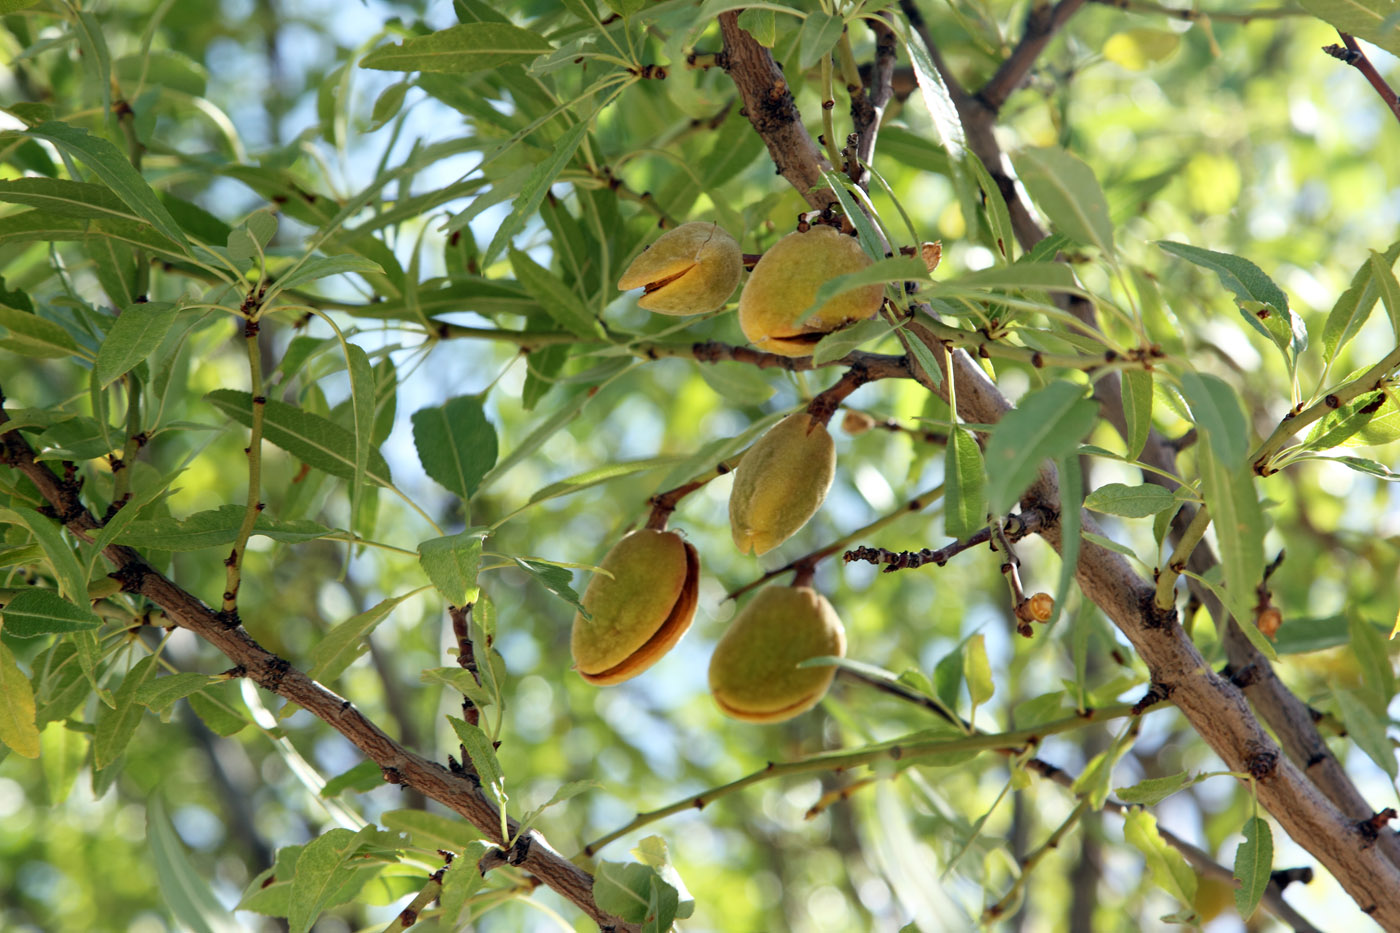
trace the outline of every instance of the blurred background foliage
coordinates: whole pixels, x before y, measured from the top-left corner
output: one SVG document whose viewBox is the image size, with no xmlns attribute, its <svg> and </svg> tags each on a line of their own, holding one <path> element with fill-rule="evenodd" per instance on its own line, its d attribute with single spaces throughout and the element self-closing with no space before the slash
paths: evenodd
<svg viewBox="0 0 1400 933">
<path fill-rule="evenodd" d="M 621 687 L 593 689 L 568 670 L 569 607 L 508 557 L 591 564 L 646 515 L 646 498 L 690 474 L 658 468 L 524 508 L 546 484 L 622 459 L 692 455 L 812 396 L 833 376 L 543 349 L 526 357 L 507 342 L 439 338 L 417 316 L 414 297 L 434 293 L 433 317 L 467 327 L 548 323 L 508 284 L 493 305 L 482 282 L 514 279 L 505 257 L 482 258 L 531 169 L 602 96 L 569 105 L 479 172 L 482 156 L 617 66 L 597 58 L 528 77 L 519 65 L 461 76 L 365 70 L 355 64 L 376 44 L 492 14 L 478 3 L 285 0 L 46 2 L 2 5 L 0 93 L 16 126 L 36 111 L 123 140 L 103 101 L 118 93 L 131 106 L 145 174 L 157 189 L 203 208 L 214 231 L 268 208 L 278 215 L 270 257 L 298 257 L 333 212 L 385 173 L 418 162 L 376 190 L 333 243 L 381 263 L 386 284 L 341 276 L 309 289 L 372 357 L 380 387 L 376 437 L 401 489 L 447 532 L 496 523 L 480 583 L 500 614 L 498 646 L 508 675 L 499 753 L 514 803 L 534 807 L 568 780 L 598 785 L 544 815 L 539 828 L 566 855 L 633 818 L 778 761 L 936 726 L 924 710 L 842 679 L 816 712 L 767 728 L 723 720 L 706 694 L 707 656 L 734 610 L 725 593 L 896 508 L 940 481 L 946 407 L 911 382 L 867 385 L 847 405 L 915 430 L 837 432 L 838 479 L 824 510 L 795 538 L 760 562 L 737 555 L 729 541 L 724 477 L 684 501 L 672 522 L 699 548 L 704 570 L 695 628 L 655 669 Z M 1002 114 L 1004 146 L 1062 145 L 1091 164 L 1109 199 L 1123 261 L 1159 292 L 1144 322 L 1169 355 L 1229 381 L 1262 437 L 1294 401 L 1279 357 L 1243 325 L 1214 277 L 1157 249 L 1161 239 L 1248 256 L 1285 289 L 1315 337 L 1297 377 L 1304 394 L 1321 378 L 1320 323 L 1370 251 L 1390 244 L 1400 219 L 1396 127 L 1358 74 L 1318 51 L 1337 36 L 1309 16 L 1181 18 L 1138 5 L 1089 4 L 1053 42 Z M 307 842 L 353 813 L 371 821 L 424 802 L 368 773 L 330 800 L 312 789 L 360 763 L 356 750 L 304 711 L 279 720 L 235 681 L 144 719 L 117 765 L 94 770 L 87 735 L 100 702 L 91 696 L 43 721 L 43 671 L 62 644 L 0 635 L 40 686 L 43 758 L 0 761 L 0 926 L 10 930 L 174 930 L 153 851 L 157 814 L 168 812 L 182 855 L 227 908 L 282 847 Z M 1067 817 L 1075 799 L 1048 781 L 1016 782 L 1003 756 L 986 754 L 940 766 L 913 766 L 808 816 L 808 809 L 852 777 L 825 773 L 768 781 L 636 831 L 602 852 L 616 861 L 643 835 L 662 833 L 698 906 L 687 930 L 963 929 L 1011 884 L 1013 862 Z M 744 343 L 731 315 L 692 323 L 650 316 L 611 285 L 662 220 L 719 219 L 755 254 L 791 229 L 804 202 L 777 176 L 721 68 L 686 67 L 686 53 L 718 51 L 719 35 L 690 3 L 671 2 L 609 31 L 632 42 L 637 61 L 667 66 L 665 80 L 631 81 L 600 114 L 587 143 L 513 242 L 571 284 L 612 330 Z M 384 489 L 356 531 L 386 547 L 252 539 L 239 611 L 252 636 L 304 670 L 329 626 L 413 590 L 372 635 L 370 651 L 329 684 L 406 745 L 439 760 L 457 747 L 445 720 L 460 698 L 418 674 L 452 662 L 451 626 L 416 563 L 416 543 L 439 532 Z M 1146 671 L 1098 612 L 1075 596 L 1056 626 L 1016 639 L 998 556 L 979 549 L 940 567 L 883 575 L 869 565 L 823 561 L 815 579 L 846 623 L 852 659 L 927 676 L 974 633 L 985 636 L 997 692 L 976 720 L 990 730 L 1012 728 L 1019 704 L 1052 693 L 1061 711 L 1141 696 Z M 1272 523 L 1268 553 L 1288 549 L 1272 589 L 1287 620 L 1278 640 L 1284 681 L 1325 712 L 1331 687 L 1362 680 L 1343 611 L 1380 626 L 1395 616 L 1397 504 L 1387 484 L 1332 464 L 1302 464 L 1261 482 Z M 169 382 L 131 482 L 139 490 L 183 463 L 186 471 L 142 517 L 182 516 L 245 501 L 247 434 L 203 400 L 214 389 L 248 389 L 240 320 L 212 309 L 160 349 Z M 1123 841 L 1120 817 L 1092 816 L 1030 876 L 1023 908 L 1000 929 L 1148 929 L 1173 908 Z M 891 108 L 874 162 L 924 240 L 941 240 L 950 275 L 992 264 L 985 221 L 964 215 L 922 108 L 903 96 Z M 478 392 L 506 458 L 553 414 L 575 405 L 579 414 L 462 505 L 419 467 L 409 415 Z M 345 359 L 327 325 L 292 309 L 267 315 L 260 337 L 271 396 L 346 422 Z M 111 313 L 100 262 L 85 244 L 0 238 L 3 278 L 77 333 L 86 313 Z M 969 88 L 988 78 L 1020 34 L 1026 3 L 920 3 L 934 38 Z M 1157 806 L 1158 822 L 1229 863 L 1252 801 L 1231 779 L 1212 778 Z M 264 496 L 270 516 L 351 526 L 346 486 L 264 445 Z M 8 407 L 93 415 L 86 370 L 70 361 L 8 356 L 3 382 Z M 1171 708 L 1151 714 L 1111 785 L 1221 765 Z M 320 932 L 383 927 L 423 873 L 397 865 L 316 925 Z M 543 888 L 480 913 L 479 930 L 553 929 L 575 909 Z M 223 548 L 147 553 L 179 583 L 213 605 L 224 588 Z M 796 20 L 779 14 L 776 54 L 813 132 L 821 115 L 817 74 L 799 67 Z M 1125 727 L 1121 720 L 1047 739 L 1040 755 L 1076 774 Z M 1366 922 L 1329 877 L 1289 895 L 1320 926 L 1354 930 Z M 156 628 L 129 635 L 118 613 L 101 632 L 109 687 L 162 637 Z M 901 551 L 945 544 L 937 504 L 860 542 Z M 589 31 L 563 4 L 519 0 L 510 15 L 562 45 Z M 93 440 L 52 430 L 52 446 L 77 445 L 90 499 L 104 506 L 113 484 Z M 1374 362 L 1392 338 L 1378 314 L 1330 368 L 1338 376 Z M 222 671 L 217 653 L 174 631 L 163 653 L 179 670 Z M 1053 591 L 1060 565 L 1046 546 L 1028 541 L 1021 549 L 1028 589 Z M 6 140 L 3 177 L 53 170 L 53 150 Z M 1334 747 L 1374 802 L 1389 800 L 1386 776 L 1341 738 Z M 151 299 L 199 296 L 204 284 L 155 264 Z M 1109 522 L 1107 531 L 1153 565 L 1157 558 L 1147 522 Z M 1099 263 L 1075 267 L 1090 290 L 1123 299 L 1123 283 Z M 1032 370 L 998 364 L 998 384 L 1012 398 L 1038 383 Z M 95 70 L 81 27 L 96 24 L 109 54 L 111 82 Z M 1094 460 L 1088 483 L 1137 482 L 1132 469 Z M 1155 424 L 1171 437 L 1190 425 L 1160 394 Z M 1308 862 L 1280 833 L 1276 867 Z M 868 29 L 850 30 L 858 61 L 873 54 Z M 1210 658 L 1215 635 L 1203 615 L 1194 632 Z M 11 563 L 8 587 L 33 582 L 33 569 Z M 902 230 L 891 198 L 876 192 L 874 206 Z M 278 929 L 277 921 L 237 912 L 247 929 Z M 1209 929 L 1242 928 L 1230 908 Z M 1106 424 L 1090 442 L 1120 449 Z M 383 246 L 355 245 L 358 227 Z"/>
</svg>

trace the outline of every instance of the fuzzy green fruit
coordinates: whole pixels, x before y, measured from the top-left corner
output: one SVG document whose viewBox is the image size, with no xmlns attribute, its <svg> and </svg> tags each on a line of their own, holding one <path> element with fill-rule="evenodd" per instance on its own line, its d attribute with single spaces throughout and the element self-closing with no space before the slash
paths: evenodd
<svg viewBox="0 0 1400 933">
<path fill-rule="evenodd" d="M 721 711 L 732 718 L 756 722 L 776 722 L 789 719 L 814 706 L 827 691 L 836 673 L 834 666 L 798 667 L 805 660 L 825 656 L 845 656 L 845 637 L 843 625 L 828 601 L 812 588 L 773 586 L 759 591 L 737 616 L 714 650 L 709 669 L 710 691 Z"/>
<path fill-rule="evenodd" d="M 732 538 L 741 553 L 765 554 L 795 534 L 820 508 L 833 481 L 835 468 L 835 444 L 825 426 L 803 410 L 787 416 L 751 446 L 738 465 L 729 503 Z"/>
<path fill-rule="evenodd" d="M 591 618 L 575 613 L 570 643 L 576 669 L 585 680 L 600 685 L 619 683 L 648 669 L 673 647 L 691 624 L 698 599 L 699 560 L 696 549 L 675 532 L 642 529 L 625 536 L 604 558 L 599 567 L 611 574 L 598 573 L 592 578 L 581 601 Z"/>
<path fill-rule="evenodd" d="M 809 356 L 814 346 L 826 334 L 877 315 L 883 300 L 883 284 L 873 284 L 842 292 L 824 303 L 799 325 L 796 320 L 812 305 L 821 286 L 834 277 L 868 268 L 873 263 L 856 240 L 822 224 L 807 231 L 788 234 L 772 246 L 756 264 L 740 296 L 738 321 L 746 337 L 760 350 L 788 356 Z"/>
<path fill-rule="evenodd" d="M 693 222 L 684 224 L 664 234 L 630 264 L 618 283 L 620 291 L 643 287 L 644 293 L 637 303 L 642 308 L 666 315 L 689 315 L 710 312 L 722 307 L 737 286 L 743 270 L 743 256 L 737 241 L 715 223 Z"/>
</svg>

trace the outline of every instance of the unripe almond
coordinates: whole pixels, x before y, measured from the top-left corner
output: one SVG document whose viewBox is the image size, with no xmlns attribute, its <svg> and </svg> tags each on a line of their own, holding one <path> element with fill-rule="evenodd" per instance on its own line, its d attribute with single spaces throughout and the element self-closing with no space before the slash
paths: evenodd
<svg viewBox="0 0 1400 933">
<path fill-rule="evenodd" d="M 817 342 L 826 334 L 856 322 L 874 317 L 883 301 L 883 285 L 877 283 L 842 292 L 826 301 L 800 324 L 796 321 L 814 302 L 820 287 L 834 277 L 862 270 L 873 263 L 855 240 L 826 225 L 818 225 L 805 232 L 790 233 L 772 246 L 757 263 L 742 292 L 739 304 L 739 323 L 746 337 L 760 350 L 788 356 L 808 356 Z"/>
<path fill-rule="evenodd" d="M 743 256 L 737 241 L 715 223 L 691 222 L 668 231 L 632 262 L 617 284 L 621 291 L 643 286 L 644 293 L 637 303 L 642 308 L 666 315 L 687 315 L 711 312 L 723 306 L 738 284 L 743 268 Z"/>
<path fill-rule="evenodd" d="M 729 503 L 729 512 L 733 539 L 740 552 L 761 555 L 775 548 L 794 534 L 818 511 L 833 481 L 835 466 L 835 443 L 824 425 L 803 410 L 787 416 L 751 446 L 738 465 Z"/>
<path fill-rule="evenodd" d="M 691 624 L 698 599 L 699 560 L 696 549 L 675 532 L 644 529 L 628 534 L 611 549 L 599 566 L 608 573 L 594 574 L 580 602 L 592 618 L 575 613 L 570 644 L 575 665 L 584 680 L 601 685 L 621 682 L 645 671 L 673 647 Z"/>
<path fill-rule="evenodd" d="M 824 596 L 809 587 L 772 586 L 759 591 L 735 618 L 731 626 L 717 644 L 708 670 L 711 693 L 722 712 L 734 718 L 756 722 L 776 722 L 789 719 L 814 706 L 827 691 L 835 675 L 834 666 L 798 667 L 801 662 L 821 656 L 845 656 L 845 633 L 839 618 Z"/>
</svg>

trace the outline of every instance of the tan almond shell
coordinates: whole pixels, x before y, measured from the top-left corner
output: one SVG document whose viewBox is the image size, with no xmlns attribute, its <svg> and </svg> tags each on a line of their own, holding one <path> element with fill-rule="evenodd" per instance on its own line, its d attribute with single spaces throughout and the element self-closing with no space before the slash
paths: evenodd
<svg viewBox="0 0 1400 933">
<path fill-rule="evenodd" d="M 856 240 L 828 226 L 818 225 L 805 232 L 792 233 L 778 240 L 759 260 L 745 284 L 739 300 L 739 323 L 744 334 L 758 349 L 787 356 L 808 356 L 821 336 L 877 314 L 883 299 L 883 284 L 866 285 L 834 296 L 799 325 L 794 322 L 814 301 L 820 286 L 836 276 L 862 270 L 873 263 Z"/>
<path fill-rule="evenodd" d="M 699 560 L 696 549 L 675 532 L 641 529 L 621 538 L 599 565 L 613 576 L 597 573 L 592 577 L 581 601 L 591 618 L 575 614 L 571 636 L 571 648 L 576 668 L 585 680 L 599 685 L 614 684 L 634 677 L 651 666 L 676 644 L 692 622 L 698 599 Z"/>
<path fill-rule="evenodd" d="M 835 467 L 835 444 L 826 427 L 803 410 L 786 417 L 772 428 L 745 453 L 737 468 L 729 502 L 731 530 L 734 543 L 741 553 L 765 554 L 781 544 L 803 527 L 820 508 L 834 479 Z"/>
<path fill-rule="evenodd" d="M 743 256 L 737 241 L 715 223 L 690 222 L 666 232 L 630 264 L 617 284 L 621 291 L 643 286 L 645 292 L 638 302 L 639 307 L 658 313 L 670 315 L 690 315 L 710 312 L 722 308 L 738 284 L 743 271 Z"/>
<path fill-rule="evenodd" d="M 716 646 L 709 666 L 709 685 L 714 700 L 724 714 L 737 719 L 755 722 L 777 722 L 789 719 L 814 706 L 827 691 L 836 673 L 833 666 L 800 668 L 796 665 L 811 658 L 826 656 L 844 657 L 846 645 L 843 624 L 826 598 L 809 587 L 773 586 L 760 590 L 740 612 Z"/>
</svg>

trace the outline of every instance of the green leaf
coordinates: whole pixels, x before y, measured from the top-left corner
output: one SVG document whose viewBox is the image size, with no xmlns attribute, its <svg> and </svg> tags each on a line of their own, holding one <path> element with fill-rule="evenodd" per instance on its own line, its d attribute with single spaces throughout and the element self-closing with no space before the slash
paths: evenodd
<svg viewBox="0 0 1400 933">
<path fill-rule="evenodd" d="M 308 933 L 322 911 L 340 900 L 337 896 L 355 869 L 346 864 L 347 860 L 359 850 L 367 833 L 375 832 L 372 826 L 357 833 L 343 828 L 333 829 L 307 844 L 296 859 L 296 868 L 291 883 L 288 923 L 291 933 Z"/>
<path fill-rule="evenodd" d="M 666 931 L 670 929 L 679 908 L 679 893 L 649 865 L 604 861 L 599 864 L 594 880 L 593 893 L 595 903 L 601 910 L 632 923 L 645 923 L 644 930 Z"/>
<path fill-rule="evenodd" d="M 1242 463 L 1229 467 L 1214 453 L 1208 452 L 1199 458 L 1203 496 L 1214 526 L 1223 572 L 1226 601 L 1242 628 L 1254 628 L 1252 608 L 1256 598 L 1256 589 L 1262 579 L 1264 567 L 1263 541 L 1266 527 L 1251 473 Z"/>
<path fill-rule="evenodd" d="M 378 820 L 386 829 L 409 834 L 415 846 L 430 852 L 440 849 L 458 853 L 466 852 L 473 842 L 480 840 L 481 835 L 472 825 L 461 818 L 427 811 L 411 809 L 401 809 L 383 812 Z M 375 765 L 377 778 L 379 768 Z"/>
<path fill-rule="evenodd" d="M 135 692 L 135 702 L 160 714 L 177 701 L 217 681 L 217 677 L 195 672 L 185 672 L 155 678 L 147 681 Z"/>
<path fill-rule="evenodd" d="M 1250 432 L 1236 394 L 1224 381 L 1212 375 L 1188 371 L 1181 376 L 1182 392 L 1190 406 L 1198 428 L 1207 435 L 1215 455 L 1231 468 L 1241 466 L 1249 450 Z"/>
<path fill-rule="evenodd" d="M 822 12 L 814 11 L 807 15 L 799 31 L 798 40 L 800 50 L 799 67 L 804 72 L 814 68 L 823 57 L 829 54 L 841 36 L 844 29 L 844 23 L 841 17 Z"/>
<path fill-rule="evenodd" d="M 1383 719 L 1374 712 L 1363 691 L 1341 688 L 1336 688 L 1334 692 L 1341 718 L 1348 734 L 1362 751 L 1395 781 L 1397 776 L 1396 749 L 1390 742 L 1387 732 L 1387 720 Z"/>
<path fill-rule="evenodd" d="M 955 424 L 951 429 L 945 451 L 945 534 L 960 540 L 968 538 L 987 524 L 987 508 L 985 492 L 985 473 L 981 449 L 971 432 Z"/>
<path fill-rule="evenodd" d="M 1352 651 L 1362 672 L 1364 684 L 1381 698 L 1383 706 L 1388 705 L 1396 691 L 1396 681 L 1386 644 L 1386 640 L 1379 629 L 1361 617 L 1360 613 L 1348 608 L 1348 631 Z"/>
<path fill-rule="evenodd" d="M 5 634 L 14 637 L 23 638 L 100 628 L 101 623 L 85 602 L 80 606 L 62 598 L 53 591 L 37 587 L 29 587 L 18 592 L 0 610 L 0 618 Z"/>
<path fill-rule="evenodd" d="M 1198 778 L 1187 771 L 1168 776 L 1145 779 L 1131 786 L 1116 788 L 1114 792 L 1124 803 L 1154 806 L 1169 796 L 1196 782 Z"/>
<path fill-rule="evenodd" d="M 350 254 L 325 257 L 321 256 L 311 257 L 301 262 L 286 276 L 275 280 L 264 300 L 269 300 L 278 293 L 301 287 L 310 282 L 335 275 L 354 273 L 365 275 L 386 275 L 385 269 L 378 263 L 364 257 Z"/>
<path fill-rule="evenodd" d="M 985 646 L 985 635 L 978 634 L 970 637 L 966 644 L 963 663 L 964 676 L 968 685 L 971 701 L 974 707 L 982 705 L 993 696 L 995 687 Z"/>
<path fill-rule="evenodd" d="M 1137 553 L 1131 548 L 1104 536 L 1091 532 L 1082 532 L 1083 539 L 1099 546 L 1138 561 Z"/>
<path fill-rule="evenodd" d="M 16 505 L 9 509 L 0 509 L 0 521 L 8 521 L 28 528 L 43 551 L 58 580 L 61 595 L 76 603 L 87 599 L 87 577 L 73 550 L 69 545 L 55 521 L 40 514 L 31 508 Z"/>
<path fill-rule="evenodd" d="M 1056 381 L 1028 394 L 994 426 L 985 454 L 988 478 L 987 493 L 990 510 L 995 514 L 1004 514 L 1035 479 L 1044 460 L 1076 451 L 1081 440 L 1092 429 L 1097 419 L 1097 405 L 1086 397 L 1084 386 L 1064 381 Z"/>
<path fill-rule="evenodd" d="M 79 353 L 78 346 L 69 333 L 61 326 L 31 313 L 0 304 L 0 326 L 8 330 L 8 338 L 5 342 L 6 348 L 23 355 L 38 358 L 62 358 Z"/>
<path fill-rule="evenodd" d="M 400 604 L 415 593 L 409 592 L 396 597 L 386 598 L 368 609 L 332 627 L 311 650 L 312 667 L 307 672 L 310 677 L 326 684 L 338 678 L 350 664 L 368 650 L 367 637 Z"/>
<path fill-rule="evenodd" d="M 67 800 L 88 753 L 89 741 L 87 734 L 71 729 L 66 721 L 51 721 L 41 728 L 39 757 L 46 784 L 46 804 L 57 807 Z"/>
<path fill-rule="evenodd" d="M 588 613 L 583 607 L 576 592 L 571 587 L 572 574 L 567 570 L 544 562 L 515 557 L 514 561 L 529 573 L 545 588 L 588 617 Z"/>
<path fill-rule="evenodd" d="M 931 278 L 922 259 L 898 256 L 878 260 L 860 270 L 836 276 L 823 283 L 817 291 L 812 303 L 798 315 L 794 325 L 800 324 L 817 311 L 828 301 L 841 293 L 873 284 L 914 280 L 927 281 Z"/>
<path fill-rule="evenodd" d="M 437 407 L 420 409 L 412 417 L 414 440 L 420 461 L 430 477 L 463 499 L 469 499 L 495 463 L 497 455 L 497 440 L 494 426 L 486 419 L 481 399 L 475 396 L 458 396 Z"/>
<path fill-rule="evenodd" d="M 483 730 L 456 717 L 448 716 L 449 721 L 470 760 L 472 767 L 490 798 L 504 811 L 509 798 L 506 793 L 504 775 L 496 756 L 492 742 Z"/>
<path fill-rule="evenodd" d="M 120 756 L 132 738 L 145 710 L 137 701 L 137 693 L 153 676 L 157 665 L 155 655 L 147 655 L 134 664 L 126 674 L 114 696 L 115 708 L 99 706 L 94 737 L 93 752 L 94 767 L 98 769 L 106 768 Z"/>
<path fill-rule="evenodd" d="M 4 642 L 0 640 L 0 742 L 21 756 L 32 759 L 40 756 L 40 736 L 36 721 L 36 702 L 30 681 L 19 668 L 16 658 Z"/>
<path fill-rule="evenodd" d="M 1152 427 L 1152 410 L 1154 386 L 1152 375 L 1145 370 L 1127 370 L 1122 375 L 1122 404 L 1128 436 L 1125 440 L 1127 444 L 1127 458 L 1135 460 L 1141 455 Z"/>
<path fill-rule="evenodd" d="M 479 841 L 471 844 L 459 859 L 449 866 L 445 874 L 439 902 L 443 912 L 442 922 L 446 929 L 463 929 L 462 916 L 467 904 L 486 883 L 486 879 L 476 867 L 490 847 L 487 843 Z"/>
<path fill-rule="evenodd" d="M 1111 255 L 1114 251 L 1113 228 L 1106 199 L 1091 168 L 1077 157 L 1062 148 L 1028 148 L 1012 158 L 1015 170 L 1035 203 L 1047 216 L 1057 231 L 1082 244 L 1098 247 L 1103 253 Z"/>
<path fill-rule="evenodd" d="M 27 130 L 27 135 L 49 141 L 63 152 L 84 162 L 93 173 L 139 216 L 181 248 L 183 252 L 188 252 L 189 245 L 182 230 L 132 163 L 115 145 L 105 139 L 91 135 L 86 131 L 61 122 L 49 121 Z"/>
<path fill-rule="evenodd" d="M 842 358 L 865 344 L 889 334 L 891 330 L 889 324 L 881 320 L 866 320 L 828 333 L 819 340 L 812 353 L 813 365 L 818 366 Z M 753 400 L 749 399 L 745 404 L 753 404 Z"/>
<path fill-rule="evenodd" d="M 1271 880 L 1273 856 L 1273 845 L 1271 829 L 1267 821 L 1259 816 L 1253 816 L 1245 824 L 1242 830 L 1244 839 L 1236 849 L 1233 873 L 1240 886 L 1234 890 L 1235 905 L 1242 919 L 1249 920 L 1257 908 Z"/>
<path fill-rule="evenodd" d="M 483 540 L 482 533 L 470 531 L 422 541 L 418 548 L 420 565 L 430 580 L 451 606 L 461 607 L 476 601 L 479 591 L 476 580 L 479 569 Z"/>
<path fill-rule="evenodd" d="M 580 297 L 548 269 L 535 262 L 528 254 L 511 247 L 508 251 L 509 261 L 518 281 L 556 323 L 577 336 L 599 338 L 603 336 L 601 326 Z"/>
<path fill-rule="evenodd" d="M 1392 269 L 1393 260 L 1387 262 L 1385 256 L 1375 251 L 1371 251 L 1370 260 L 1372 271 L 1372 279 L 1376 284 L 1377 290 L 1387 313 L 1397 340 L 1400 341 L 1400 285 Z"/>
<path fill-rule="evenodd" d="M 145 360 L 158 348 L 174 323 L 178 312 L 170 302 L 139 302 L 127 306 L 116 319 L 98 351 L 94 368 L 98 385 L 104 388 Z"/>
<path fill-rule="evenodd" d="M 142 219 L 105 185 L 54 178 L 25 177 L 0 181 L 0 202 L 22 204 L 64 216 L 96 219 L 114 218 L 138 222 Z"/>
<path fill-rule="evenodd" d="M 1302 0 L 1302 6 L 1311 13 L 1341 31 L 1365 39 L 1396 56 L 1400 56 L 1400 11 L 1395 0 Z"/>
<path fill-rule="evenodd" d="M 748 365 L 735 362 L 722 361 L 711 365 L 699 366 L 699 374 L 710 388 L 727 400 L 747 405 L 759 404 L 771 397 L 776 390 L 760 370 Z"/>
<path fill-rule="evenodd" d="M 553 46 L 542 37 L 528 30 L 506 23 L 472 23 L 455 26 L 423 36 L 411 37 L 400 44 L 376 49 L 360 60 L 359 66 L 368 69 L 398 71 L 418 71 L 463 74 L 533 61 L 539 55 L 553 50 Z"/>
<path fill-rule="evenodd" d="M 738 18 L 738 24 L 740 28 L 746 31 L 761 45 L 769 49 L 773 48 L 776 41 L 776 25 L 775 12 L 770 8 L 749 8 L 743 9 Z"/>
<path fill-rule="evenodd" d="M 1045 624 L 1052 625 L 1057 622 L 1066 605 L 1076 574 L 1083 537 L 1081 529 L 1084 485 L 1080 457 L 1075 453 L 1066 453 L 1056 458 L 1059 480 L 1061 537 L 1062 541 L 1061 567 L 1051 615 Z"/>
<path fill-rule="evenodd" d="M 992 240 L 993 252 L 999 257 L 997 262 L 1004 264 L 1015 258 L 1016 240 L 1005 198 L 995 180 L 979 157 L 974 153 L 968 152 L 966 161 L 973 171 L 983 195 L 983 203 Z"/>
<path fill-rule="evenodd" d="M 605 466 L 586 471 L 548 485 L 532 494 L 527 504 L 534 504 L 539 502 L 572 494 L 610 480 L 656 469 L 674 464 L 683 458 L 672 456 L 664 456 L 609 464 Z"/>
<path fill-rule="evenodd" d="M 230 544 L 235 541 L 246 511 L 246 506 L 224 505 L 216 509 L 195 513 L 183 519 L 171 517 L 130 521 L 116 538 L 118 543 L 159 551 L 183 552 Z M 309 520 L 278 520 L 261 512 L 255 520 L 252 534 L 265 536 L 284 543 L 297 543 L 321 538 L 334 533 L 331 529 Z"/>
<path fill-rule="evenodd" d="M 899 21 L 907 47 L 908 57 L 913 68 L 920 95 L 931 117 L 937 142 L 948 154 L 950 167 L 955 173 L 960 172 L 966 147 L 963 126 L 955 104 L 922 38 L 901 15 Z"/>
<path fill-rule="evenodd" d="M 1159 834 L 1155 817 L 1144 811 L 1135 809 L 1125 814 L 1124 829 L 1124 838 L 1145 856 L 1148 868 L 1156 884 L 1188 908 L 1193 907 L 1197 884 L 1197 876 L 1178 851 L 1167 844 Z"/>
<path fill-rule="evenodd" d="M 1340 351 L 1359 331 L 1368 318 L 1379 296 L 1379 291 L 1373 275 L 1375 267 L 1375 253 L 1356 270 L 1347 290 L 1337 299 L 1325 322 L 1322 339 L 1325 360 L 1332 361 Z M 1392 268 L 1400 254 L 1400 240 L 1390 246 L 1380 258 L 1386 269 Z"/>
<path fill-rule="evenodd" d="M 1249 312 L 1261 305 L 1280 315 L 1289 316 L 1290 312 L 1287 295 L 1254 263 L 1241 257 L 1171 241 L 1159 241 L 1158 245 L 1166 251 L 1215 272 L 1223 286 L 1233 293 L 1242 310 Z M 1253 325 L 1267 336 L 1272 336 L 1247 313 Z"/>
<path fill-rule="evenodd" d="M 1133 486 L 1117 483 L 1110 483 L 1100 487 L 1089 494 L 1083 502 L 1086 507 L 1099 512 L 1130 518 L 1142 518 L 1157 514 L 1178 504 L 1174 494 L 1163 487 L 1152 484 Z"/>
<path fill-rule="evenodd" d="M 327 781 L 318 795 L 328 799 L 338 796 L 348 790 L 360 793 L 366 793 L 384 785 L 383 771 L 379 765 L 371 760 L 365 760 Z"/>
<path fill-rule="evenodd" d="M 483 256 L 483 265 L 489 265 L 501 251 L 523 227 L 526 221 L 537 213 L 540 205 L 551 186 L 572 158 L 584 138 L 592 118 L 591 113 L 585 118 L 581 118 L 556 141 L 550 155 L 535 166 L 514 200 L 511 212 L 499 226 Z"/>
<path fill-rule="evenodd" d="M 659 835 L 652 835 L 643 838 L 630 852 L 640 862 L 652 868 L 664 882 L 677 890 L 679 901 L 675 917 L 687 918 L 692 915 L 694 907 L 694 899 L 689 893 L 671 859 L 668 847 L 663 837 Z"/>
<path fill-rule="evenodd" d="M 154 872 L 163 899 L 182 927 L 196 933 L 237 933 L 242 927 L 223 906 L 207 882 L 195 871 L 190 854 L 185 848 L 171 823 L 162 797 L 157 793 L 147 799 L 146 811 L 147 823 L 146 839 L 153 861 Z"/>
<path fill-rule="evenodd" d="M 412 87 L 412 83 L 408 81 L 398 81 L 381 91 L 372 108 L 370 124 L 368 128 L 371 133 L 380 129 L 399 114 L 403 106 L 407 91 Z"/>
<path fill-rule="evenodd" d="M 284 402 L 269 398 L 264 405 L 264 438 L 313 467 L 341 479 L 350 480 L 354 477 L 356 460 L 354 435 L 350 432 L 325 418 Z M 247 427 L 252 423 L 252 398 L 249 393 L 221 388 L 206 395 L 204 399 L 230 417 Z M 380 485 L 393 486 L 388 465 L 378 450 L 371 450 L 366 475 Z"/>
</svg>

